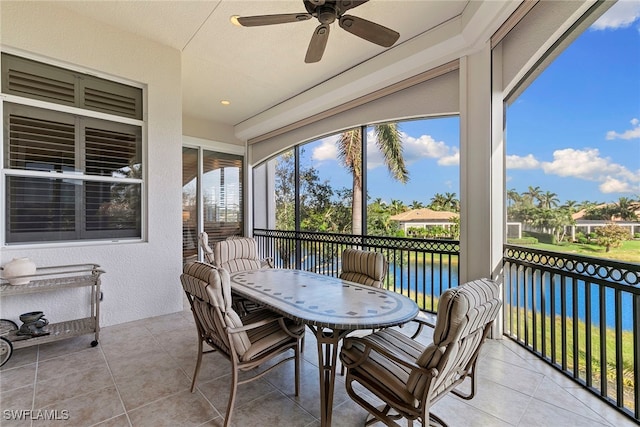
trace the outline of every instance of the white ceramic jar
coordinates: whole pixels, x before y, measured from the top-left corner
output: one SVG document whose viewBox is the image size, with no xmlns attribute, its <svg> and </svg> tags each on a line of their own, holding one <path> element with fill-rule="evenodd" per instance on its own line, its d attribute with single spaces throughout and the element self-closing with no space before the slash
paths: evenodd
<svg viewBox="0 0 640 427">
<path fill-rule="evenodd" d="M 15 258 L 3 266 L 3 278 L 7 279 L 11 285 L 24 285 L 29 283 L 31 279 L 29 278 L 13 278 L 19 276 L 32 275 L 36 273 L 36 264 L 28 258 L 24 257 L 25 258 Z"/>
</svg>

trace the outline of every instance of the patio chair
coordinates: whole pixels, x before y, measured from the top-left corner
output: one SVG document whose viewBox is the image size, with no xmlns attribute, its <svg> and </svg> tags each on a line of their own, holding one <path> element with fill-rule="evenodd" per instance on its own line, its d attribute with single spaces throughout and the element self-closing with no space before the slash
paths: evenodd
<svg viewBox="0 0 640 427">
<path fill-rule="evenodd" d="M 216 242 L 213 247 L 213 265 L 224 268 L 231 273 L 239 271 L 250 270 L 264 268 L 273 268 L 272 258 L 260 259 L 258 255 L 258 249 L 256 240 L 250 237 L 236 237 Z"/>
<path fill-rule="evenodd" d="M 201 262 L 193 262 L 185 265 L 180 278 L 183 287 L 191 306 L 198 333 L 198 354 L 190 392 L 194 391 L 202 359 L 204 343 L 227 358 L 232 364 L 231 387 L 224 423 L 225 427 L 229 425 L 233 410 L 238 385 L 257 379 L 281 364 L 292 359 L 295 361 L 295 396 L 299 395 L 300 359 L 301 339 L 304 332 L 304 325 L 296 323 L 266 309 L 251 313 L 241 319 L 232 307 L 229 272 Z M 289 351 L 293 349 L 293 355 L 283 358 L 263 371 L 239 381 L 239 372 L 249 371 Z"/>
<path fill-rule="evenodd" d="M 381 288 L 388 269 L 388 263 L 382 253 L 373 252 L 350 248 L 343 250 L 340 278 L 365 285 Z"/>
<path fill-rule="evenodd" d="M 256 239 L 236 236 L 230 236 L 225 240 L 216 242 L 212 250 L 208 240 L 208 234 L 205 232 L 200 232 L 198 240 L 204 254 L 205 261 L 210 264 L 220 268 L 224 268 L 230 273 L 246 270 L 265 268 L 272 268 L 273 264 L 270 258 L 260 260 L 257 254 L 257 244 L 255 240 Z M 260 308 L 261 306 L 240 296 L 233 294 L 233 300 L 234 308 L 242 315 Z"/>
<path fill-rule="evenodd" d="M 342 271 L 339 278 L 376 287 L 381 289 L 385 277 L 388 271 L 388 262 L 382 253 L 348 248 L 343 251 L 342 260 Z M 418 315 L 413 321 L 419 324 L 412 338 L 416 338 L 421 332 L 424 326 L 434 327 L 432 319 L 433 315 L 420 311 Z"/>
<path fill-rule="evenodd" d="M 405 418 L 411 426 L 416 419 L 424 426 L 431 420 L 446 426 L 444 421 L 430 412 L 431 406 L 450 391 L 465 400 L 473 398 L 476 392 L 476 365 L 481 346 L 499 312 L 501 304 L 498 287 L 492 280 L 479 279 L 445 291 L 440 297 L 438 313 L 432 343 L 426 347 L 395 329 L 387 328 L 363 337 L 346 337 L 339 357 L 348 370 L 345 382 L 348 395 L 372 415 L 366 425 L 379 421 L 391 426 L 398 426 L 396 419 Z M 470 392 L 466 394 L 455 388 L 470 377 Z M 377 408 L 369 401 L 372 393 L 385 403 L 384 408 Z M 361 387 L 355 388 L 353 382 L 359 383 L 368 393 L 364 393 Z"/>
</svg>

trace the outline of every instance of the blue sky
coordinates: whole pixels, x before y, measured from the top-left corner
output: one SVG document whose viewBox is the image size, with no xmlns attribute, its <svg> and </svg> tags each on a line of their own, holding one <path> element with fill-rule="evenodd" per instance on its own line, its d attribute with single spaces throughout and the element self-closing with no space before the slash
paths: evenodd
<svg viewBox="0 0 640 427">
<path fill-rule="evenodd" d="M 507 188 L 523 193 L 531 186 L 555 193 L 561 202 L 569 200 L 607 202 L 616 201 L 621 197 L 640 198 L 640 0 L 624 0 L 618 2 L 561 54 L 507 109 Z M 428 203 L 435 193 L 459 193 L 459 121 L 457 117 L 404 122 L 400 124 L 404 142 L 404 154 L 410 173 L 410 180 L 405 186 L 390 179 L 379 152 L 373 147 L 373 134 L 369 139 L 369 196 L 373 199 L 380 197 L 387 202 L 396 199 L 408 204 L 415 200 Z M 335 143 L 337 135 L 305 145 L 305 162 L 312 163 L 318 170 L 322 179 L 329 179 L 334 188 L 351 187 L 351 178 L 338 163 Z"/>
</svg>

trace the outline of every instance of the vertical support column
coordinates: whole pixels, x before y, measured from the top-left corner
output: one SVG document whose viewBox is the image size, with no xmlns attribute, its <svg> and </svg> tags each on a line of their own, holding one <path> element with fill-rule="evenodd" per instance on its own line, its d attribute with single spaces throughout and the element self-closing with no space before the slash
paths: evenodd
<svg viewBox="0 0 640 427">
<path fill-rule="evenodd" d="M 460 59 L 460 108 L 461 138 L 460 145 L 461 195 L 461 254 L 460 283 L 487 276 L 499 280 L 502 270 L 502 249 L 505 228 L 503 119 L 501 72 L 501 63 L 496 63 L 492 68 L 492 54 L 489 41 L 481 51 Z"/>
<path fill-rule="evenodd" d="M 301 269 L 302 262 L 301 243 L 299 235 L 300 229 L 301 212 L 300 205 L 300 145 L 296 145 L 294 150 L 294 178 L 295 188 L 294 192 L 295 204 L 295 229 L 296 233 L 295 246 L 295 269 Z"/>
<path fill-rule="evenodd" d="M 363 125 L 361 128 L 361 162 L 362 160 L 361 169 L 362 200 L 361 207 L 361 219 L 362 217 L 361 235 L 364 236 L 368 234 L 367 225 L 367 209 L 368 201 L 367 178 L 367 126 Z"/>
</svg>

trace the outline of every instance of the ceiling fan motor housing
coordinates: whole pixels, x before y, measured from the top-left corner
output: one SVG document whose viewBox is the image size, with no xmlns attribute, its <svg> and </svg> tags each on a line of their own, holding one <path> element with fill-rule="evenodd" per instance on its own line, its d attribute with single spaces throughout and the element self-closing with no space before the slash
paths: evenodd
<svg viewBox="0 0 640 427">
<path fill-rule="evenodd" d="M 329 24 L 333 23 L 336 19 L 337 15 L 337 11 L 333 6 L 329 5 L 324 5 L 316 8 L 317 18 L 321 24 Z"/>
</svg>

